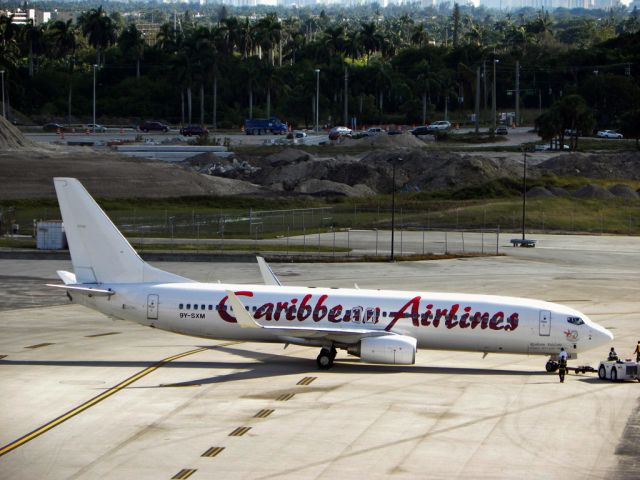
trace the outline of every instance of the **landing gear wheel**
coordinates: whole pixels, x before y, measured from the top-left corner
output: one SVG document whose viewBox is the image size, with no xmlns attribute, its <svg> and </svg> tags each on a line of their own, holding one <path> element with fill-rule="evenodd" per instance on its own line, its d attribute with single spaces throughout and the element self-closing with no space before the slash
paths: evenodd
<svg viewBox="0 0 640 480">
<path fill-rule="evenodd" d="M 335 349 L 330 350 L 323 348 L 317 358 L 317 365 L 320 370 L 327 370 L 331 368 L 335 357 L 335 353 L 332 354 L 332 350 L 335 351 Z"/>
<path fill-rule="evenodd" d="M 616 382 L 618 379 L 617 374 L 617 370 L 614 366 L 611 371 L 611 381 L 612 381 Z"/>
<path fill-rule="evenodd" d="M 546 371 L 550 373 L 552 373 L 558 370 L 558 363 L 554 361 L 549 360 L 546 364 L 545 367 Z"/>
<path fill-rule="evenodd" d="M 606 368 L 603 366 L 605 365 L 601 365 L 598 371 L 598 376 L 600 380 L 605 380 L 606 378 Z"/>
</svg>

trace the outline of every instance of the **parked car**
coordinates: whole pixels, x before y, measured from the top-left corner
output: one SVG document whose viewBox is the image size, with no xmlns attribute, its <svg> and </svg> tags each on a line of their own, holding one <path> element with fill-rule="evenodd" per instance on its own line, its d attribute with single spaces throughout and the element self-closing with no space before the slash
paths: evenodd
<svg viewBox="0 0 640 480">
<path fill-rule="evenodd" d="M 507 135 L 508 133 L 508 129 L 506 125 L 498 125 L 496 128 L 496 129 L 495 133 L 501 135 Z"/>
<path fill-rule="evenodd" d="M 184 127 L 180 129 L 180 135 L 187 136 L 197 136 L 208 135 L 209 131 L 205 128 L 198 125 L 190 125 Z"/>
<path fill-rule="evenodd" d="M 603 130 L 597 132 L 597 137 L 602 138 L 604 138 L 623 139 L 623 135 L 619 133 L 614 130 Z"/>
<path fill-rule="evenodd" d="M 169 126 L 160 122 L 156 121 L 148 121 L 140 124 L 139 129 L 145 133 L 151 131 L 156 131 L 169 132 Z"/>
<path fill-rule="evenodd" d="M 301 130 L 294 130 L 293 133 L 293 138 L 298 139 L 304 138 L 307 137 L 307 133 Z"/>
<path fill-rule="evenodd" d="M 370 135 L 373 135 L 382 134 L 386 132 L 386 130 L 380 127 L 371 127 L 367 129 L 367 133 Z"/>
<path fill-rule="evenodd" d="M 424 125 L 426 126 L 419 126 L 411 130 L 410 133 L 411 133 L 416 136 L 425 135 L 433 133 L 429 128 L 429 126 Z"/>
<path fill-rule="evenodd" d="M 564 136 L 570 137 L 574 136 L 577 137 L 579 136 L 579 132 L 575 129 L 565 129 L 564 134 Z"/>
<path fill-rule="evenodd" d="M 353 131 L 350 129 L 346 127 L 342 126 L 338 126 L 332 128 L 329 133 L 329 139 L 331 140 L 335 140 L 339 138 L 339 137 L 346 136 L 350 137 L 352 135 Z"/>
<path fill-rule="evenodd" d="M 98 124 L 87 124 L 87 129 L 100 133 L 104 133 L 108 130 L 107 129 L 105 126 Z M 95 126 L 95 130 L 94 128 Z"/>
<path fill-rule="evenodd" d="M 66 131 L 65 127 L 63 125 L 56 123 L 49 123 L 44 125 L 43 124 L 42 130 L 48 132 L 55 132 L 59 130 L 60 131 Z"/>
<path fill-rule="evenodd" d="M 448 121 L 438 121 L 431 123 L 428 127 L 431 132 L 433 132 L 437 130 L 447 130 L 451 128 L 451 123 Z"/>
</svg>

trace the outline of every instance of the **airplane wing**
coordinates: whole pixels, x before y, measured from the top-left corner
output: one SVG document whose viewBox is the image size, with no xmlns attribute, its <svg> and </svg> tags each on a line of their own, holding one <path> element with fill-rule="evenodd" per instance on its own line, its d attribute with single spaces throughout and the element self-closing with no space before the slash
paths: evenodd
<svg viewBox="0 0 640 480">
<path fill-rule="evenodd" d="M 263 258 L 259 256 L 256 257 L 258 263 L 261 275 L 263 279 L 265 285 L 281 286 L 281 283 L 271 268 Z"/>
<path fill-rule="evenodd" d="M 261 325 L 255 320 L 235 294 L 231 291 L 226 291 L 235 316 L 238 323 L 242 328 L 255 328 L 269 330 L 283 337 L 303 339 L 328 339 L 348 344 L 355 343 L 364 337 L 393 335 L 397 334 L 382 329 L 346 327 L 337 327 L 333 328 L 327 327 L 291 326 Z"/>
</svg>

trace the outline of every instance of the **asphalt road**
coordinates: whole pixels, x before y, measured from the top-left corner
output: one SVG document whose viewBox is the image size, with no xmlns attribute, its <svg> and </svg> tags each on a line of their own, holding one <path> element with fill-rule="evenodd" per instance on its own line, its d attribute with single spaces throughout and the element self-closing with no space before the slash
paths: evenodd
<svg viewBox="0 0 640 480">
<path fill-rule="evenodd" d="M 56 269 L 70 269 L 69 261 L 0 260 L 0 386 L 0 445 L 16 446 L 0 458 L 0 478 L 187 478 L 282 478 L 357 479 L 364 478 L 619 479 L 640 478 L 640 408 L 637 382 L 612 384 L 588 375 L 571 375 L 560 385 L 556 375 L 543 373 L 543 357 L 421 351 L 414 366 L 367 365 L 340 353 L 332 370 L 319 372 L 315 367 L 316 348 L 260 344 L 232 344 L 181 336 L 109 319 L 82 307 L 69 305 L 61 292 L 41 297 L 42 284 L 54 279 Z M 542 238 L 536 249 L 510 249 L 507 256 L 388 264 L 272 264 L 284 284 L 405 289 L 507 294 L 562 302 L 578 309 L 614 332 L 617 352 L 628 357 L 640 334 L 640 238 L 555 236 Z M 260 279 L 256 263 L 157 263 L 158 267 L 202 281 L 254 282 Z M 575 363 L 593 365 L 606 355 L 607 346 L 587 353 Z"/>
</svg>

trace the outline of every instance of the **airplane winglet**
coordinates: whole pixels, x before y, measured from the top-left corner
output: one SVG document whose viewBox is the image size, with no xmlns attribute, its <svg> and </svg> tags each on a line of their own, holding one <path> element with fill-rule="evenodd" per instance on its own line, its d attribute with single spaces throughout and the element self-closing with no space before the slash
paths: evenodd
<svg viewBox="0 0 640 480">
<path fill-rule="evenodd" d="M 231 291 L 226 291 L 235 316 L 238 324 L 243 328 L 262 328 L 262 325 L 258 324 L 235 294 Z"/>
<path fill-rule="evenodd" d="M 265 285 L 281 286 L 282 285 L 278 278 L 264 259 L 258 255 L 256 258 L 258 263 L 261 275 L 263 279 Z"/>
</svg>

